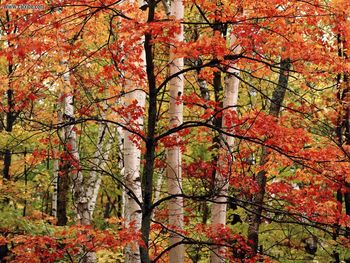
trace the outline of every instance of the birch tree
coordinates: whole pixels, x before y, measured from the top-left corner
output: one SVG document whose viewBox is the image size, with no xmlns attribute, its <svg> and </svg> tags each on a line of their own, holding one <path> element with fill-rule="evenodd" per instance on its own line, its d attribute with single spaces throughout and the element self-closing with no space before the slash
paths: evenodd
<svg viewBox="0 0 350 263">
<path fill-rule="evenodd" d="M 168 189 L 169 195 L 178 195 L 182 193 L 181 151 L 179 145 L 171 147 L 167 151 L 167 167 Z M 183 104 L 180 99 L 184 88 L 184 82 L 183 75 L 180 75 L 171 79 L 169 90 L 170 94 L 169 121 L 169 127 L 175 127 L 181 125 L 183 121 Z M 177 197 L 169 201 L 169 226 L 174 229 L 174 232 L 170 232 L 169 245 L 173 246 L 181 241 L 181 237 L 176 232 L 183 230 L 183 220 L 184 216 L 183 211 L 183 197 Z M 169 71 L 170 77 L 183 69 L 184 63 L 183 58 L 174 58 L 174 50 L 177 48 L 173 46 L 170 49 L 170 60 Z M 169 257 L 170 263 L 179 263 L 184 262 L 184 244 L 179 244 L 169 251 Z M 184 12 L 184 8 L 182 0 L 174 0 L 171 5 L 171 15 L 173 15 L 175 19 L 183 20 Z M 175 37 L 176 42 L 183 42 L 183 25 L 180 23 L 180 30 Z M 179 141 L 178 135 L 173 133 L 175 140 Z"/>
<path fill-rule="evenodd" d="M 129 131 L 123 131 L 124 143 L 123 149 L 124 153 L 124 170 L 125 190 L 126 192 L 124 209 L 125 223 L 128 225 L 132 224 L 135 229 L 141 229 L 141 208 L 140 206 L 142 202 L 141 177 L 140 173 L 141 157 L 141 150 L 132 139 L 133 134 Z M 144 108 L 145 104 L 145 93 L 141 90 L 136 89 L 129 81 L 126 88 L 127 92 L 125 96 L 125 102 L 130 104 L 133 100 L 137 100 L 139 106 Z M 137 242 L 132 242 L 125 250 L 125 262 L 128 263 L 140 262 L 140 254 Z M 139 127 L 143 127 L 143 117 L 139 116 L 135 123 Z"/>
<path fill-rule="evenodd" d="M 216 227 L 225 226 L 226 224 L 227 197 L 229 182 L 230 165 L 232 164 L 233 158 L 234 137 L 232 136 L 222 135 L 221 139 L 224 146 L 220 154 L 217 167 L 228 170 L 225 174 L 217 170 L 215 185 L 216 196 L 211 210 L 212 220 L 212 225 Z M 234 110 L 237 105 L 239 86 L 239 80 L 236 76 L 240 74 L 235 64 L 231 64 L 228 70 L 225 78 L 224 87 L 223 109 L 222 126 L 222 130 L 233 128 L 228 126 L 225 119 L 225 115 Z M 211 256 L 211 263 L 217 263 L 222 262 L 223 249 L 219 246 L 214 246 Z M 232 46 L 235 42 L 235 38 L 232 34 L 230 41 Z M 234 52 L 240 52 L 239 46 Z"/>
<path fill-rule="evenodd" d="M 124 169 L 123 169 L 125 189 L 124 200 L 125 201 L 124 208 L 125 225 L 133 226 L 134 229 L 139 230 L 141 229 L 142 214 L 141 212 L 142 208 L 142 197 L 141 174 L 141 148 L 135 141 L 135 135 L 128 130 L 123 130 L 123 151 Z M 134 79 L 130 76 L 125 76 L 128 78 L 125 83 L 125 91 L 126 93 L 123 99 L 123 103 L 125 107 L 132 104 L 132 102 L 136 100 L 137 106 L 144 110 L 145 106 L 146 100 L 146 95 L 142 88 L 137 85 Z M 134 241 L 129 244 L 125 249 L 125 263 L 137 263 L 141 261 L 140 256 L 140 248 L 138 242 Z M 143 129 L 143 116 L 138 116 L 136 120 L 133 120 L 130 115 L 125 121 L 129 127 L 132 120 L 134 127 L 135 128 L 141 130 Z M 135 66 L 145 71 L 145 52 L 142 50 L 139 63 L 135 63 Z M 142 9 L 148 5 L 143 1 L 138 1 L 139 7 Z M 136 43 L 136 45 L 141 45 L 143 41 L 143 37 L 140 42 Z M 133 4 L 133 0 L 129 1 Z"/>
<path fill-rule="evenodd" d="M 64 87 L 63 109 L 64 139 L 63 147 L 65 152 L 63 163 L 61 165 L 60 170 L 63 175 L 59 176 L 59 180 L 64 180 L 64 182 L 58 183 L 58 200 L 62 200 L 57 203 L 57 209 L 61 209 L 61 206 L 66 207 L 62 202 L 67 202 L 67 193 L 69 182 L 71 179 L 73 190 L 73 203 L 77 216 L 77 223 L 83 225 L 91 225 L 96 204 L 96 200 L 98 195 L 102 178 L 102 172 L 106 165 L 106 161 L 110 152 L 113 141 L 112 135 L 108 136 L 108 126 L 105 122 L 100 121 L 98 125 L 98 132 L 96 144 L 96 149 L 94 152 L 92 160 L 92 168 L 87 176 L 84 176 L 81 167 L 79 149 L 75 125 L 74 108 L 74 92 L 72 91 L 70 69 L 67 60 L 63 60 L 62 63 L 64 67 L 63 81 Z M 96 256 L 94 252 L 87 251 L 83 258 L 83 262 L 88 263 L 92 263 L 96 262 Z M 106 105 L 102 108 L 101 119 L 105 118 Z M 60 198 L 60 194 L 65 195 Z M 64 220 L 67 221 L 66 214 Z M 97 171 L 98 167 L 102 170 Z M 65 192 L 61 193 L 63 189 Z"/>
</svg>

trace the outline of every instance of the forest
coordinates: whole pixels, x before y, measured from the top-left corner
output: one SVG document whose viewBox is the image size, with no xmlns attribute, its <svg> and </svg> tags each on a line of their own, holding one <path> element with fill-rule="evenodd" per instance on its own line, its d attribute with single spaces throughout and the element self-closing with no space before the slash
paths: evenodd
<svg viewBox="0 0 350 263">
<path fill-rule="evenodd" d="M 90 263 L 120 262 L 131 263 L 318 262 L 350 263 L 350 53 L 350 0 L 32 0 L 0 0 L 0 262 L 47 263 L 53 262 Z"/>
</svg>

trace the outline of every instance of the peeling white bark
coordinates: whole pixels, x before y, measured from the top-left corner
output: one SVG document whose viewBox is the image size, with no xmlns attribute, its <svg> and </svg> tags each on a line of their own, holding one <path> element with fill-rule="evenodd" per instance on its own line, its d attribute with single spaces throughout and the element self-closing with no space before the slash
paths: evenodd
<svg viewBox="0 0 350 263">
<path fill-rule="evenodd" d="M 141 208 L 139 203 L 142 203 L 141 174 L 140 175 L 141 155 L 141 149 L 130 138 L 134 135 L 125 129 L 124 134 L 124 176 L 126 189 L 124 214 L 126 224 L 132 224 L 135 229 L 141 229 Z M 138 106 L 145 108 L 145 93 L 141 90 L 137 90 L 131 85 L 127 87 L 127 93 L 125 96 L 125 101 L 130 102 L 136 99 L 138 102 Z M 126 255 L 125 262 L 128 263 L 133 263 L 140 262 L 140 257 L 139 246 L 134 242 L 125 248 Z M 136 125 L 142 129 L 143 124 L 143 116 L 140 116 L 136 121 Z"/>
<path fill-rule="evenodd" d="M 123 178 L 125 178 L 124 167 L 124 155 L 123 157 L 124 149 L 124 134 L 123 130 L 120 126 L 118 127 L 117 127 L 116 131 L 118 142 L 118 149 L 119 149 L 118 153 L 119 163 L 118 161 L 118 166 L 120 170 L 120 176 Z M 125 189 L 122 185 L 121 187 L 122 191 L 121 195 L 121 199 L 120 201 L 122 205 L 121 204 L 121 209 L 120 213 L 124 219 L 125 217 L 125 213 L 124 215 L 125 207 Z"/>
<path fill-rule="evenodd" d="M 215 187 L 217 191 L 217 195 L 212 206 L 211 212 L 212 218 L 211 216 L 213 226 L 226 226 L 227 195 L 229 183 L 228 182 L 229 178 L 228 174 L 224 175 L 217 172 L 216 176 Z M 222 129 L 224 130 L 229 128 L 225 120 L 225 113 L 227 114 L 228 111 L 236 110 L 235 105 L 236 107 L 238 99 L 239 83 L 239 79 L 234 76 L 239 76 L 239 70 L 235 69 L 236 65 L 232 65 L 232 68 L 229 68 L 225 80 L 225 86 L 223 104 L 223 108 L 230 107 L 223 111 L 222 125 Z M 224 149 L 221 150 L 224 151 L 220 154 L 218 162 L 218 167 L 228 167 L 233 160 L 233 155 L 232 150 L 234 146 L 234 137 L 230 136 L 223 135 L 222 139 L 225 145 Z M 219 246 L 214 246 L 211 255 L 211 263 L 220 263 L 224 262 L 223 257 L 224 252 L 224 248 Z M 231 38 L 231 43 L 235 43 L 235 38 L 233 35 Z M 228 154 L 232 156 L 227 158 Z M 240 52 L 237 49 L 236 52 Z"/>
<path fill-rule="evenodd" d="M 166 169 L 168 181 L 168 193 L 170 196 L 180 194 L 182 193 L 182 171 L 181 164 L 182 154 L 179 146 L 175 146 L 167 149 L 167 169 Z M 174 127 L 181 125 L 183 121 L 183 104 L 181 101 L 181 96 L 183 95 L 184 83 L 183 74 L 171 79 L 169 88 L 170 94 L 169 119 L 170 117 L 169 126 Z M 177 197 L 169 201 L 169 227 L 174 227 L 174 232 L 170 232 L 169 243 L 170 246 L 182 241 L 182 236 L 176 233 L 177 232 L 183 230 L 184 225 L 183 198 Z M 169 263 L 180 263 L 184 262 L 184 244 L 180 244 L 169 250 Z M 171 76 L 182 70 L 184 66 L 184 62 L 183 58 L 173 58 L 175 47 L 170 48 L 170 59 L 169 72 Z M 184 8 L 182 0 L 174 0 L 171 5 L 171 14 L 177 19 L 183 19 L 184 13 Z M 183 41 L 183 26 L 180 24 L 181 30 L 176 36 L 176 40 L 180 42 Z M 179 141 L 178 135 L 174 134 L 175 138 Z"/>
<path fill-rule="evenodd" d="M 84 185 L 84 178 L 82 173 L 79 167 L 80 163 L 80 159 L 77 142 L 76 134 L 74 126 L 74 95 L 71 88 L 70 81 L 70 73 L 68 63 L 69 62 L 63 59 L 62 63 L 65 67 L 65 73 L 63 74 L 64 88 L 63 111 L 63 120 L 66 124 L 64 128 L 64 138 L 65 146 L 68 157 L 70 164 L 69 169 L 71 169 L 70 173 L 72 174 L 73 190 L 73 201 L 77 214 L 78 223 L 85 225 L 90 224 L 91 220 L 90 216 L 88 211 L 87 204 L 88 203 Z"/>
</svg>

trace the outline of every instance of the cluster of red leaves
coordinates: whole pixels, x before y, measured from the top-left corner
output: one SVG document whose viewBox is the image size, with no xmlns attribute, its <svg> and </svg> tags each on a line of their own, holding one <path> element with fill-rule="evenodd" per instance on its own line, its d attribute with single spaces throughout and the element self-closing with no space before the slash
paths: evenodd
<svg viewBox="0 0 350 263">
<path fill-rule="evenodd" d="M 183 176 L 187 177 L 196 178 L 210 178 L 215 168 L 212 162 L 199 159 L 187 164 L 188 163 L 183 164 L 182 166 Z"/>
<path fill-rule="evenodd" d="M 203 242 L 214 243 L 218 245 L 222 246 L 225 258 L 231 262 L 244 262 L 249 263 L 256 262 L 260 259 L 262 259 L 261 255 L 252 256 L 252 251 L 248 241 L 241 235 L 235 233 L 229 228 L 222 225 L 207 225 L 200 223 L 194 226 L 191 232 L 195 234 L 197 238 L 200 237 L 204 238 Z"/>
<path fill-rule="evenodd" d="M 89 226 L 71 226 L 68 230 L 58 231 L 53 235 L 39 235 L 35 236 L 31 235 L 17 235 L 12 238 L 8 238 L 0 237 L 0 244 L 7 244 L 11 245 L 9 259 L 18 262 L 34 263 L 39 262 L 54 262 L 61 259 L 68 258 L 82 258 L 85 253 L 101 250 L 110 250 L 115 251 L 124 247 L 130 242 L 135 241 L 140 241 L 138 233 L 134 228 L 122 228 L 116 232 L 108 230 L 97 230 Z"/>
<path fill-rule="evenodd" d="M 310 142 L 310 138 L 304 129 L 300 129 L 283 125 L 283 122 L 277 123 L 275 118 L 269 115 L 262 112 L 252 112 L 254 113 L 241 117 L 231 133 L 240 135 L 256 142 L 263 145 L 273 148 L 286 154 L 294 154 L 300 151 L 306 144 Z M 234 118 L 232 122 L 237 122 L 237 118 Z M 227 119 L 231 115 L 226 115 Z"/>
<path fill-rule="evenodd" d="M 180 147 L 180 150 L 185 153 L 186 147 L 190 141 L 190 137 L 188 136 L 190 133 L 190 129 L 183 129 L 171 135 L 166 137 L 163 137 L 160 141 L 160 145 L 164 147 L 165 148 L 170 148 L 176 146 Z"/>
</svg>

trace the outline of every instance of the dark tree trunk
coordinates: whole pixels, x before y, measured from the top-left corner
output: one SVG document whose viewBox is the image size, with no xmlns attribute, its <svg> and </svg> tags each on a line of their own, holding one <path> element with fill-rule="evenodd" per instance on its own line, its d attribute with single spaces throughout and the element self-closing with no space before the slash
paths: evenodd
<svg viewBox="0 0 350 263">
<path fill-rule="evenodd" d="M 70 164 L 66 162 L 68 161 L 62 161 L 65 162 L 61 164 L 58 176 L 57 203 L 57 225 L 62 226 L 66 225 L 68 220 L 67 217 L 67 205 L 68 201 L 69 181 L 69 176 Z"/>
<path fill-rule="evenodd" d="M 4 160 L 3 175 L 4 179 L 10 180 L 10 170 L 12 155 L 11 151 L 8 149 L 6 149 L 4 155 Z"/>
<path fill-rule="evenodd" d="M 338 143 L 339 147 L 343 147 L 343 144 L 350 145 L 350 110 L 347 101 L 348 94 L 350 90 L 349 74 L 338 74 L 337 79 L 338 88 L 337 93 L 337 98 L 339 103 L 342 108 L 338 116 L 337 126 L 335 130 Z M 345 211 L 346 215 L 350 215 L 350 183 L 345 181 L 344 183 L 345 185 L 346 191 L 344 194 Z M 337 35 L 338 49 L 338 57 L 348 58 L 346 51 L 344 48 L 344 40 L 342 40 L 342 36 L 339 34 Z M 350 228 L 346 226 L 345 236 L 350 237 Z M 341 89 L 340 84 L 343 77 L 344 84 L 345 82 L 345 87 Z M 342 193 L 339 191 L 341 193 L 337 193 L 337 199 L 339 199 L 338 194 L 341 198 Z M 336 234 L 335 238 L 338 236 Z M 341 205 L 342 208 L 342 202 Z"/>
<path fill-rule="evenodd" d="M 349 193 L 350 189 L 350 184 L 348 183 L 346 183 L 347 191 L 344 195 L 345 203 L 345 205 L 346 215 L 350 216 L 350 191 Z M 345 236 L 348 237 L 350 236 L 350 227 L 346 227 L 346 231 Z"/>
<path fill-rule="evenodd" d="M 151 226 L 152 206 L 154 165 L 155 157 L 155 133 L 157 114 L 157 92 L 156 81 L 154 73 L 153 48 L 152 36 L 146 32 L 144 46 L 146 61 L 146 71 L 148 83 L 149 95 L 149 104 L 148 113 L 146 142 L 145 163 L 142 179 L 142 196 L 143 200 L 142 211 L 141 229 L 142 237 L 145 246 L 140 246 L 140 257 L 142 263 L 150 263 L 149 248 L 150 224 Z M 151 23 L 154 19 L 154 15 L 156 2 L 150 0 L 148 10 L 148 23 Z"/>
<path fill-rule="evenodd" d="M 8 132 L 12 132 L 14 123 L 17 116 L 16 112 L 14 112 L 13 90 L 10 87 L 7 91 L 7 101 L 8 109 L 6 113 L 6 123 L 5 130 Z M 10 180 L 10 169 L 12 157 L 11 149 L 7 148 L 5 150 L 4 157 L 3 178 L 9 180 Z M 8 70 L 9 68 L 9 78 L 11 78 L 11 74 L 13 73 L 13 66 L 9 64 Z"/>
<path fill-rule="evenodd" d="M 261 222 L 261 217 L 263 210 L 263 201 L 265 193 L 266 183 L 266 171 L 262 170 L 256 176 L 256 180 L 258 187 L 258 192 L 253 195 L 252 202 L 252 207 L 253 213 L 250 218 L 249 226 L 248 231 L 248 238 L 251 243 L 251 246 L 253 250 L 253 256 L 258 252 L 259 244 L 259 229 Z M 278 118 L 288 85 L 288 80 L 291 63 L 289 59 L 282 59 L 280 65 L 280 69 L 279 78 L 277 86 L 274 91 L 272 96 L 269 114 L 277 118 Z M 268 149 L 265 147 L 263 147 L 260 161 L 260 165 L 264 165 L 268 160 Z"/>
</svg>

